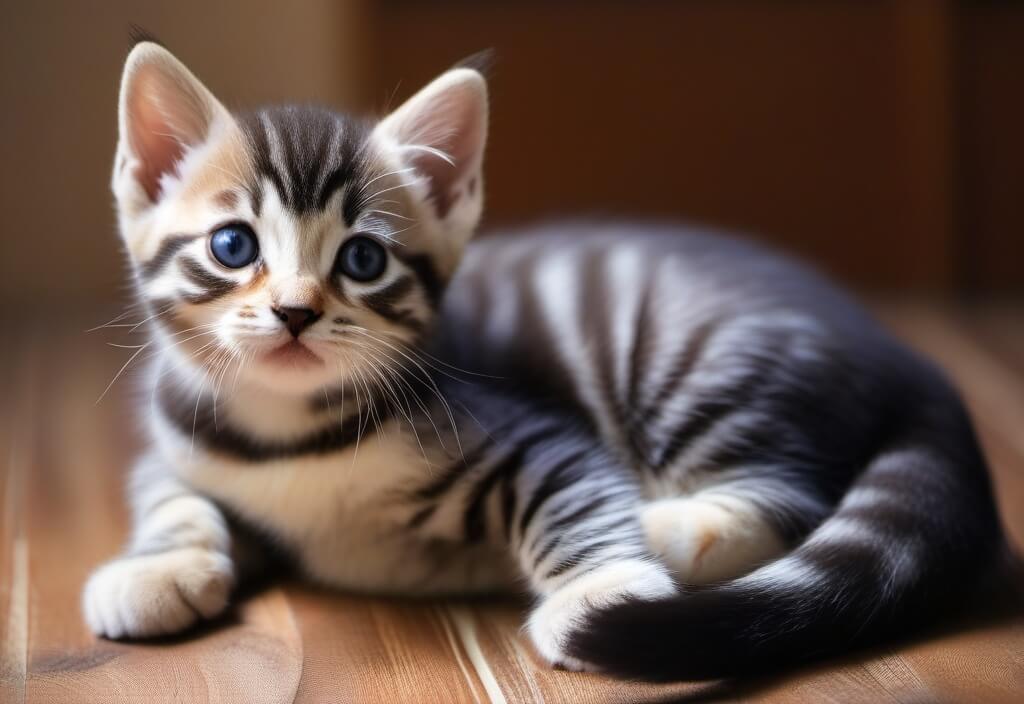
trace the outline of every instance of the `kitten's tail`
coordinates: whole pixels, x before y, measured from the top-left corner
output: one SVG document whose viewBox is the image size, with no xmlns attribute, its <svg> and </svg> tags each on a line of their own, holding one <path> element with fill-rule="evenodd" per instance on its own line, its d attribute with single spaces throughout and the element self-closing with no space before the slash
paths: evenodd
<svg viewBox="0 0 1024 704">
<path fill-rule="evenodd" d="M 625 602 L 598 613 L 570 640 L 569 653 L 614 675 L 655 680 L 729 677 L 815 658 L 891 634 L 926 615 L 942 599 L 963 588 L 991 562 L 1003 543 L 985 465 L 965 414 L 955 402 L 932 405 L 927 414 L 876 457 L 852 485 L 835 512 L 788 555 L 739 579 L 658 602 Z"/>
</svg>

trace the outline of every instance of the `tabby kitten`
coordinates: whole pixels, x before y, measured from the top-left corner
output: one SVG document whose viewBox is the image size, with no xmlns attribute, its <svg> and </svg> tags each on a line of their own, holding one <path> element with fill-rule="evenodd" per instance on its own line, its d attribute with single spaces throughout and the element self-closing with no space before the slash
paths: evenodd
<svg viewBox="0 0 1024 704">
<path fill-rule="evenodd" d="M 255 531 L 311 580 L 349 590 L 423 595 L 525 589 L 537 598 L 526 629 L 540 654 L 551 663 L 637 677 L 715 677 L 820 655 L 900 628 L 987 564 L 1001 541 L 985 465 L 959 398 L 935 370 L 902 349 L 839 292 L 789 261 L 736 241 L 690 230 L 581 223 L 468 243 L 481 214 L 488 104 L 485 80 L 471 67 L 449 70 L 380 122 L 370 123 L 311 107 L 280 107 L 233 115 L 165 48 L 143 41 L 127 58 L 120 95 L 120 138 L 113 177 L 120 226 L 152 332 L 146 413 L 151 447 L 135 468 L 130 488 L 135 527 L 125 553 L 96 570 L 84 588 L 84 614 L 94 633 L 113 638 L 171 634 L 224 611 L 234 586 L 268 554 L 242 540 Z"/>
</svg>

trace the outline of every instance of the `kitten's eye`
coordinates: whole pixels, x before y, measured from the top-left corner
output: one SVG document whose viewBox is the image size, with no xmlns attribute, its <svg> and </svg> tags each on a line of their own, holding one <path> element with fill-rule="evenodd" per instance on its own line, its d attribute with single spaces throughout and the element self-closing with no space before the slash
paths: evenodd
<svg viewBox="0 0 1024 704">
<path fill-rule="evenodd" d="M 258 253 L 258 244 L 254 233 L 249 227 L 239 224 L 233 224 L 218 229 L 211 235 L 210 248 L 213 255 L 222 265 L 231 268 L 241 268 L 250 264 L 255 260 Z"/>
<path fill-rule="evenodd" d="M 384 272 L 387 262 L 387 254 L 383 246 L 371 238 L 363 236 L 355 236 L 346 241 L 339 251 L 335 265 L 335 269 L 351 279 L 362 282 L 368 282 L 381 276 Z"/>
</svg>

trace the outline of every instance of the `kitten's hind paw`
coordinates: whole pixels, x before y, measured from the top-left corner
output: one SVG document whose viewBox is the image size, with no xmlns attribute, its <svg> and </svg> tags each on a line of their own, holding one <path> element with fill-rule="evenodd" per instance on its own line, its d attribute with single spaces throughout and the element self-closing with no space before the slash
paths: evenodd
<svg viewBox="0 0 1024 704">
<path fill-rule="evenodd" d="M 572 632 L 585 624 L 589 613 L 630 599 L 653 600 L 676 594 L 676 587 L 664 568 L 654 561 L 630 560 L 606 565 L 573 580 L 545 598 L 530 615 L 526 628 L 539 654 L 554 667 L 574 671 L 597 671 L 596 667 L 567 655 L 565 649 Z"/>
<path fill-rule="evenodd" d="M 198 619 L 215 617 L 226 608 L 234 581 L 234 570 L 230 558 L 218 552 L 199 548 L 180 548 L 161 553 L 119 558 L 100 567 L 87 581 L 83 595 L 83 610 L 88 627 L 97 635 L 112 638 L 139 638 L 177 633 L 193 625 Z"/>
</svg>

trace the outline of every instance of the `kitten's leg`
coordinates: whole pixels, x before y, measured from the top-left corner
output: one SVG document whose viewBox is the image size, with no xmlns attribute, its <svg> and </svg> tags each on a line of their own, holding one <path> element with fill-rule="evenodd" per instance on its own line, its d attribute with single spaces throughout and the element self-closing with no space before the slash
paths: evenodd
<svg viewBox="0 0 1024 704">
<path fill-rule="evenodd" d="M 641 520 L 650 548 L 661 557 L 681 582 L 688 584 L 707 584 L 737 577 L 784 553 L 786 549 L 785 542 L 766 512 L 764 505 L 739 492 L 730 492 L 727 486 L 703 491 L 689 497 L 664 499 L 651 502 L 641 510 Z"/>
<path fill-rule="evenodd" d="M 615 466 L 595 452 L 559 449 L 532 459 L 516 483 L 516 505 L 508 521 L 510 541 L 520 565 L 539 601 L 528 619 L 527 629 L 539 653 L 553 664 L 573 669 L 586 669 L 586 664 L 564 654 L 569 634 L 581 625 L 587 614 L 594 609 L 630 599 L 655 599 L 676 593 L 669 571 L 648 549 L 638 517 L 640 493 L 633 474 Z"/>
<path fill-rule="evenodd" d="M 87 623 L 94 633 L 111 638 L 152 636 L 180 632 L 201 618 L 212 618 L 225 610 L 235 577 L 234 566 L 229 554 L 231 539 L 225 519 L 213 502 L 197 494 L 180 482 L 159 458 L 150 454 L 137 464 L 132 476 L 131 501 L 134 515 L 132 537 L 124 554 L 98 568 L 87 581 L 83 595 L 83 607 Z"/>
</svg>

